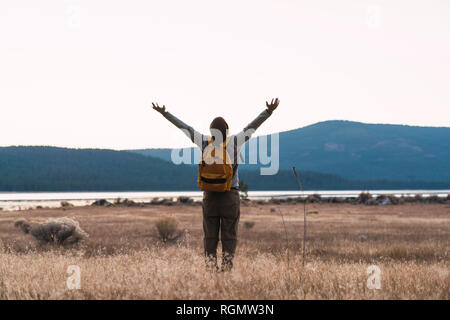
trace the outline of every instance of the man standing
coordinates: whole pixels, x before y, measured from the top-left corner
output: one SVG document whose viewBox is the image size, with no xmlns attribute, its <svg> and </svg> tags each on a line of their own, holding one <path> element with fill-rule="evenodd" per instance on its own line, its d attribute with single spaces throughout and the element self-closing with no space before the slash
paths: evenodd
<svg viewBox="0 0 450 320">
<path fill-rule="evenodd" d="M 229 135 L 227 122 L 222 117 L 218 117 L 213 120 L 210 125 L 211 136 L 206 136 L 201 134 L 177 118 L 166 110 L 165 106 L 161 107 L 156 103 L 152 103 L 153 109 L 159 112 L 168 120 L 188 135 L 188 136 L 202 151 L 202 162 L 205 163 L 205 149 L 210 145 L 223 146 L 228 154 L 232 154 L 234 159 L 229 176 L 224 176 L 223 179 L 215 179 L 203 177 L 199 173 L 199 186 L 212 185 L 211 190 L 221 190 L 219 191 L 209 191 L 207 187 L 201 189 L 204 190 L 203 201 L 203 215 L 204 249 L 208 267 L 214 270 L 218 270 L 217 258 L 216 254 L 220 232 L 222 245 L 222 258 L 221 271 L 228 271 L 232 269 L 237 242 L 237 234 L 240 215 L 240 207 L 238 165 L 236 160 L 241 148 L 244 144 L 264 121 L 270 117 L 272 113 L 279 105 L 279 100 L 277 97 L 270 102 L 266 102 L 266 109 L 262 112 L 238 134 L 230 136 Z M 224 185 L 222 191 L 220 184 Z"/>
</svg>

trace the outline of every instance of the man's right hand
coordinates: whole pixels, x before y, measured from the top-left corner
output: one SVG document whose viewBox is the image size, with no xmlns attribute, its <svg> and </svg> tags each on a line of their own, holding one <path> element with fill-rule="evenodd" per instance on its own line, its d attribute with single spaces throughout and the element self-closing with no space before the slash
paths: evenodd
<svg viewBox="0 0 450 320">
<path fill-rule="evenodd" d="M 152 102 L 153 109 L 161 113 L 161 114 L 165 114 L 167 111 L 165 109 L 165 105 L 162 106 L 164 107 L 159 107 L 158 103 L 154 103 Z"/>
</svg>

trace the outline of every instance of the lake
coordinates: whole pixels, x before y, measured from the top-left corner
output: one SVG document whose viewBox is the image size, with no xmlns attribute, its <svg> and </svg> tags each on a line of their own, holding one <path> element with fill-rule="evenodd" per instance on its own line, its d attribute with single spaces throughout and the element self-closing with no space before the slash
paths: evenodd
<svg viewBox="0 0 450 320">
<path fill-rule="evenodd" d="M 38 207 L 36 206 L 49 207 L 59 207 L 62 200 L 70 201 L 73 205 L 78 206 L 90 205 L 94 200 L 101 199 L 113 200 L 118 198 L 125 199 L 129 199 L 138 202 L 146 202 L 150 201 L 154 198 L 175 198 L 181 196 L 191 197 L 197 200 L 202 198 L 202 191 L 175 191 L 159 192 L 151 191 L 147 192 L 123 191 L 121 192 L 0 192 L 0 207 L 4 210 L 23 210 Z M 292 197 L 305 195 L 318 194 L 324 197 L 356 197 L 362 190 L 335 190 L 307 191 L 303 192 L 295 190 L 290 191 L 248 191 L 249 199 L 266 199 L 274 197 Z M 450 190 L 367 190 L 374 196 L 385 194 L 392 194 L 397 196 L 421 194 L 424 196 L 432 195 L 443 196 L 450 194 Z"/>
</svg>

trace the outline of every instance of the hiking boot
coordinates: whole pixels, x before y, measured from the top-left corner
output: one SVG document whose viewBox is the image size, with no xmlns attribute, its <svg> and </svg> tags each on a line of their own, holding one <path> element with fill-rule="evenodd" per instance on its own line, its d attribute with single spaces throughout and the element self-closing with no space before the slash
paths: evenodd
<svg viewBox="0 0 450 320">
<path fill-rule="evenodd" d="M 233 255 L 229 253 L 225 252 L 224 252 L 222 256 L 222 260 L 221 269 L 222 272 L 227 272 L 232 270 L 233 264 Z"/>
<path fill-rule="evenodd" d="M 206 267 L 207 271 L 212 272 L 218 272 L 219 270 L 218 264 L 217 261 L 217 257 L 213 255 L 207 255 L 205 258 Z"/>
</svg>

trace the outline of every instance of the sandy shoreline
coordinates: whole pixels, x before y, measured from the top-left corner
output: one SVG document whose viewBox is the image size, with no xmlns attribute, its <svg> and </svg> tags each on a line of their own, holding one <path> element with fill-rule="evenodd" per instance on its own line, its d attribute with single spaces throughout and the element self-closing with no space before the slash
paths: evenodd
<svg viewBox="0 0 450 320">
<path fill-rule="evenodd" d="M 178 198 L 190 198 L 194 201 L 201 201 L 203 194 L 199 191 L 178 191 L 174 192 L 24 192 L 0 192 L 0 211 L 27 210 L 37 208 L 56 208 L 61 207 L 61 202 L 68 202 L 72 205 L 77 206 L 83 206 L 90 205 L 97 200 L 104 199 L 112 203 L 120 199 L 127 199 L 137 203 L 145 204 L 156 203 L 163 200 L 167 203 L 171 201 L 176 203 Z M 295 202 L 303 197 L 311 197 L 331 200 L 335 203 L 346 202 L 350 203 L 360 195 L 361 191 L 353 190 L 306 191 L 304 192 L 294 190 L 290 191 L 250 191 L 248 194 L 248 199 L 262 203 L 274 199 L 279 199 L 285 202 Z M 370 193 L 372 197 L 376 199 L 378 197 L 399 198 L 404 202 L 423 202 L 428 199 L 432 202 L 443 202 L 436 200 L 446 198 L 450 200 L 450 190 L 378 190 L 374 191 L 364 191 Z M 416 199 L 419 194 L 422 199 Z"/>
</svg>

